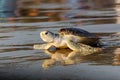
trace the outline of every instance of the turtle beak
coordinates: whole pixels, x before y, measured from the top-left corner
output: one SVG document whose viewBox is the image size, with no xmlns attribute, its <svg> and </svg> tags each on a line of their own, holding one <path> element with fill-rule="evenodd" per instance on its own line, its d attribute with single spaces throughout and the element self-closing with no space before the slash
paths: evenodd
<svg viewBox="0 0 120 80">
<path fill-rule="evenodd" d="M 40 31 L 40 36 L 43 41 L 47 42 L 47 40 L 46 35 L 47 31 L 42 31 L 41 33 Z"/>
</svg>

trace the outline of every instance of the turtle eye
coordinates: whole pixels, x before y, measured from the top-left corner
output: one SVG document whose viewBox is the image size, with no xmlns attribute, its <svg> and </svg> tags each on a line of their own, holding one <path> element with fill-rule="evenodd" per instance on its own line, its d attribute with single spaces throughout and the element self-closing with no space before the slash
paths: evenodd
<svg viewBox="0 0 120 80">
<path fill-rule="evenodd" d="M 49 32 L 45 32 L 45 35 L 49 34 L 47 33 Z"/>
</svg>

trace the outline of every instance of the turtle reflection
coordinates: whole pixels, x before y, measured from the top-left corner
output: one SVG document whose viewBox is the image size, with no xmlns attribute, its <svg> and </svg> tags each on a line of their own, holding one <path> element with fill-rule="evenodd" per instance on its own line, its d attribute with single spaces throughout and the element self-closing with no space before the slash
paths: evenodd
<svg viewBox="0 0 120 80">
<path fill-rule="evenodd" d="M 83 63 L 86 62 L 91 62 L 96 65 L 100 64 L 103 65 L 107 65 L 105 64 L 109 65 L 108 64 L 110 65 L 112 63 L 113 59 L 112 58 L 113 54 L 110 54 L 106 52 L 106 54 L 102 52 L 88 55 L 81 55 L 85 53 L 83 52 L 79 52 L 73 51 L 69 49 L 58 49 L 60 50 L 52 51 L 45 50 L 45 54 L 46 53 L 52 57 L 49 59 L 45 59 L 42 65 L 43 68 L 46 69 L 47 69 L 51 67 L 59 65 L 66 66 L 70 65 Z"/>
</svg>

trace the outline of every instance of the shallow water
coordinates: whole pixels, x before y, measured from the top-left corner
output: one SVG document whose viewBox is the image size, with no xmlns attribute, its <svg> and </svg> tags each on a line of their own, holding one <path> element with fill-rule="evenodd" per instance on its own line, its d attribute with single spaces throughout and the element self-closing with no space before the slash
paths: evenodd
<svg viewBox="0 0 120 80">
<path fill-rule="evenodd" d="M 67 1 L 61 0 L 48 0 L 50 1 L 44 0 L 7 0 L 13 5 L 5 7 L 0 7 L 1 11 L 0 12 L 0 78 L 7 79 L 7 80 L 11 79 L 20 80 L 26 79 L 27 80 L 35 80 L 35 79 L 39 80 L 39 79 L 43 80 L 47 79 L 52 80 L 100 80 L 104 79 L 111 80 L 119 80 L 120 78 L 119 73 L 120 75 L 119 69 L 120 71 L 120 29 L 119 18 L 120 14 L 119 7 L 119 0 L 108 0 L 108 3 L 105 2 L 101 0 L 65 0 Z M 97 35 L 101 37 L 101 41 L 104 45 L 105 51 L 99 54 L 95 54 L 87 56 L 79 56 L 72 58 L 74 59 L 66 60 L 66 59 L 69 54 L 73 52 L 69 50 L 58 50 L 55 52 L 50 52 L 42 50 L 35 50 L 31 47 L 35 44 L 43 43 L 39 36 L 39 32 L 43 30 L 49 30 L 53 32 L 57 32 L 60 28 L 64 28 L 65 27 L 72 27 L 81 28 Z M 5 0 L 1 0 L 2 2 L 1 1 L 2 6 L 6 5 Z"/>
</svg>

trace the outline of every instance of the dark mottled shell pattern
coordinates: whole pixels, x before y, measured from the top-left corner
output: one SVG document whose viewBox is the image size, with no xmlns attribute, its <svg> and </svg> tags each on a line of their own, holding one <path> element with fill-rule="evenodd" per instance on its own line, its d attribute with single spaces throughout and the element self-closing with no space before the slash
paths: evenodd
<svg viewBox="0 0 120 80">
<path fill-rule="evenodd" d="M 97 36 L 89 32 L 79 28 L 63 28 L 59 30 L 59 34 L 62 35 L 73 35 L 81 37 L 94 38 L 99 38 Z"/>
</svg>

